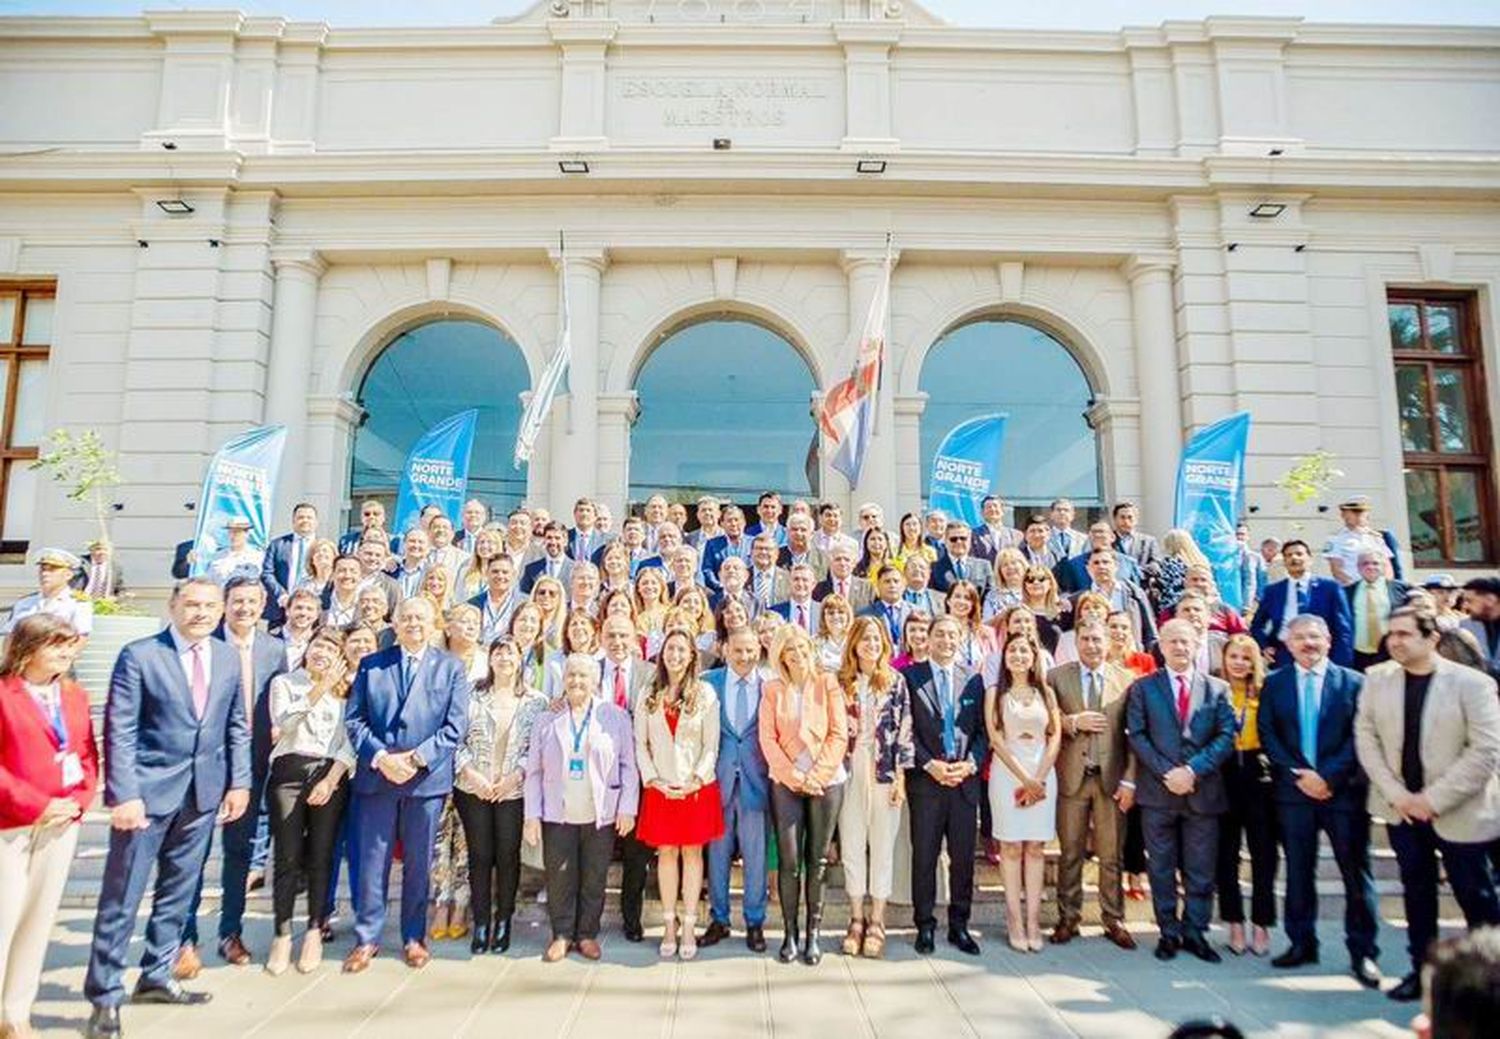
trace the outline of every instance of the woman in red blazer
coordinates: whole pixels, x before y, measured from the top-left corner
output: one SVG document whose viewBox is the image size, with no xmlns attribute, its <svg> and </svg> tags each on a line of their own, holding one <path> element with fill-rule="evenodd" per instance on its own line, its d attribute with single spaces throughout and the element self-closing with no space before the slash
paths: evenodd
<svg viewBox="0 0 1500 1039">
<path fill-rule="evenodd" d="M 29 1016 L 38 988 L 45 953 L 79 834 L 78 822 L 96 794 L 99 761 L 90 718 L 87 692 L 66 677 L 80 648 L 76 630 L 67 622 L 51 615 L 37 614 L 22 619 L 12 631 L 0 662 L 0 994 L 0 1033 L 31 1035 Z"/>
</svg>

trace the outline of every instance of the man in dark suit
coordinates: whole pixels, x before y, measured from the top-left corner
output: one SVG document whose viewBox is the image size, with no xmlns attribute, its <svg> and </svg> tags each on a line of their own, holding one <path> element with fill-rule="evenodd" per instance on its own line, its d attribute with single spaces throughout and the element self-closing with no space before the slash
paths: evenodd
<svg viewBox="0 0 1500 1039">
<path fill-rule="evenodd" d="M 881 570 L 877 583 L 878 596 L 870 605 L 857 611 L 857 615 L 874 617 L 884 625 L 893 646 L 901 646 L 901 633 L 908 618 L 917 608 L 905 599 L 906 583 L 903 572 L 892 565 Z"/>
<path fill-rule="evenodd" d="M 250 807 L 242 817 L 223 826 L 221 884 L 223 890 L 218 927 L 218 952 L 225 961 L 239 967 L 251 962 L 251 956 L 242 939 L 247 887 L 256 839 L 265 832 L 266 809 L 264 799 L 272 741 L 268 690 L 272 678 L 287 672 L 286 648 L 282 640 L 259 629 L 265 603 L 265 589 L 258 579 L 238 575 L 225 585 L 225 620 L 214 636 L 227 642 L 237 653 L 251 734 L 251 770 Z M 197 918 L 203 887 L 201 873 L 173 973 L 182 981 L 196 976 L 201 964 L 196 948 L 199 943 Z"/>
<path fill-rule="evenodd" d="M 856 549 L 846 543 L 840 542 L 829 552 L 829 574 L 813 588 L 813 598 L 821 603 L 829 594 L 838 594 L 844 597 L 856 612 L 866 606 L 875 598 L 873 588 L 865 578 L 854 576 L 853 571 L 855 563 Z"/>
<path fill-rule="evenodd" d="M 1274 967 L 1289 968 L 1318 962 L 1316 871 L 1320 830 L 1327 835 L 1343 880 L 1345 899 L 1345 938 L 1354 977 L 1365 987 L 1378 988 L 1381 975 L 1376 963 L 1377 903 L 1369 857 L 1370 821 L 1367 809 L 1368 784 L 1357 758 L 1354 727 L 1363 680 L 1359 674 L 1327 659 L 1331 641 L 1326 622 L 1312 614 L 1296 616 L 1287 627 L 1287 639 L 1295 662 L 1270 673 L 1261 692 L 1257 716 L 1258 739 L 1272 765 L 1273 793 L 1286 862 L 1285 927 L 1291 947 L 1271 961 Z"/>
<path fill-rule="evenodd" d="M 368 499 L 361 503 L 360 514 L 361 523 L 359 527 L 350 529 L 340 536 L 338 543 L 338 554 L 353 554 L 367 533 L 371 531 L 381 532 L 381 540 L 390 543 L 394 541 L 386 533 L 386 514 L 384 505 L 377 499 Z"/>
<path fill-rule="evenodd" d="M 990 495 L 984 498 L 981 505 L 982 522 L 971 530 L 972 538 L 971 542 L 973 555 L 992 566 L 999 551 L 1006 548 L 1018 548 L 1023 542 L 1023 536 L 1020 530 L 1004 525 L 1005 505 L 1000 496 Z"/>
<path fill-rule="evenodd" d="M 597 527 L 597 508 L 594 502 L 586 498 L 580 498 L 574 503 L 573 513 L 575 524 L 569 531 L 567 553 L 576 562 L 586 562 L 592 560 L 595 552 L 604 546 L 608 541 L 613 540 L 613 535 L 607 534 Z"/>
<path fill-rule="evenodd" d="M 701 677 L 716 690 L 720 711 L 720 741 L 716 768 L 725 825 L 725 833 L 708 848 L 708 882 L 711 922 L 698 943 L 702 946 L 714 945 L 730 935 L 730 886 L 732 858 L 738 847 L 743 869 L 743 914 L 746 930 L 746 946 L 757 954 L 767 950 L 763 930 L 768 908 L 767 835 L 770 822 L 770 772 L 759 741 L 758 722 L 763 676 L 758 666 L 760 647 L 753 630 L 747 627 L 732 631 L 725 646 L 726 665 L 707 672 Z"/>
<path fill-rule="evenodd" d="M 389 872 L 396 839 L 404 846 L 400 929 L 405 963 L 414 970 L 424 967 L 431 959 L 425 943 L 431 860 L 437 827 L 444 802 L 454 786 L 454 753 L 467 728 L 470 685 L 459 659 L 430 645 L 437 621 L 432 601 L 420 596 L 403 601 L 396 614 L 397 644 L 364 658 L 354 680 L 346 709 L 346 727 L 358 761 L 352 780 L 351 805 L 359 883 L 355 896 L 356 944 L 343 963 L 345 973 L 363 972 L 377 954 L 385 921 Z"/>
<path fill-rule="evenodd" d="M 1115 504 L 1112 509 L 1113 531 L 1113 546 L 1117 551 L 1133 560 L 1140 569 L 1143 581 L 1154 578 L 1160 561 L 1159 543 L 1153 535 L 1138 531 L 1139 511 L 1134 502 L 1122 501 Z"/>
<path fill-rule="evenodd" d="M 738 506 L 731 505 L 724 508 L 721 517 L 723 533 L 707 541 L 702 550 L 702 567 L 706 585 L 715 591 L 719 591 L 718 576 L 723 560 L 731 555 L 739 557 L 749 566 L 751 547 L 751 539 L 745 534 L 745 520 L 743 512 Z"/>
<path fill-rule="evenodd" d="M 284 620 L 284 609 L 288 598 L 306 572 L 307 562 L 313 542 L 317 537 L 318 512 L 312 504 L 304 502 L 294 506 L 291 521 L 292 531 L 271 540 L 264 554 L 261 577 L 267 593 L 265 617 L 271 629 L 279 628 Z"/>
<path fill-rule="evenodd" d="M 964 580 L 975 585 L 982 600 L 991 582 L 991 571 L 984 561 L 971 556 L 972 532 L 968 526 L 960 522 L 950 521 L 945 530 L 946 553 L 940 556 L 932 569 L 931 586 L 946 595 L 957 581 Z"/>
<path fill-rule="evenodd" d="M 1044 567 L 1049 570 L 1054 570 L 1060 560 L 1048 544 L 1051 528 L 1045 516 L 1033 515 L 1026 521 L 1021 544 L 1016 546 L 1029 565 Z"/>
<path fill-rule="evenodd" d="M 1298 614 L 1309 613 L 1322 617 L 1330 630 L 1331 643 L 1329 657 L 1334 663 L 1347 667 L 1352 664 L 1352 624 L 1348 601 L 1337 582 L 1310 574 L 1311 552 L 1305 541 L 1291 539 L 1282 546 L 1282 557 L 1287 573 L 1287 578 L 1268 584 L 1252 620 L 1249 631 L 1266 653 L 1269 662 L 1278 667 L 1292 658 L 1283 638 L 1286 625 Z"/>
<path fill-rule="evenodd" d="M 170 575 L 177 580 L 185 579 L 191 574 L 191 556 L 195 547 L 195 541 L 191 539 L 178 543 L 175 547 L 173 561 L 170 568 Z"/>
<path fill-rule="evenodd" d="M 209 578 L 186 579 L 174 589 L 169 605 L 171 624 L 160 634 L 128 644 L 115 663 L 105 715 L 106 804 L 111 808 L 110 843 L 97 910 L 84 994 L 94 1006 L 86 1031 L 89 1037 L 117 1037 L 122 1034 L 119 1009 L 126 996 L 122 980 L 139 906 L 154 868 L 157 875 L 141 973 L 132 998 L 133 1002 L 190 1005 L 206 1002 L 210 995 L 185 991 L 171 973 L 185 918 L 199 878 L 215 821 L 233 822 L 247 811 L 251 782 L 250 735 L 245 712 L 238 655 L 229 646 L 211 637 L 224 612 L 223 591 Z"/>
<path fill-rule="evenodd" d="M 1141 586 L 1120 577 L 1117 568 L 1119 555 L 1112 547 L 1094 548 L 1087 556 L 1076 558 L 1087 559 L 1088 580 L 1084 585 L 1069 596 L 1070 609 L 1067 617 L 1070 624 L 1078 599 L 1084 594 L 1091 591 L 1108 598 L 1112 609 L 1125 612 L 1130 620 L 1138 643 L 1148 651 L 1156 644 L 1157 626 L 1149 600 Z"/>
<path fill-rule="evenodd" d="M 777 564 L 781 568 L 789 570 L 794 564 L 805 562 L 813 568 L 815 580 L 820 580 L 827 574 L 828 560 L 826 555 L 813 544 L 814 526 L 812 517 L 799 513 L 788 518 L 785 525 L 787 541 L 779 550 Z"/>
<path fill-rule="evenodd" d="M 772 605 L 771 610 L 790 623 L 797 625 L 811 637 L 816 637 L 821 619 L 821 605 L 813 598 L 812 593 L 816 580 L 812 566 L 805 562 L 791 565 L 788 583 L 789 594 L 786 600 Z"/>
<path fill-rule="evenodd" d="M 116 597 L 124 591 L 125 584 L 118 561 L 114 558 L 112 542 L 100 537 L 89 543 L 87 553 L 69 583 L 71 587 L 92 599 Z"/>
<path fill-rule="evenodd" d="M 964 676 L 955 659 L 963 633 L 957 620 L 944 616 L 933 622 L 930 634 L 931 661 L 911 665 L 904 673 L 911 696 L 912 732 L 915 750 L 915 767 L 907 771 L 907 795 L 911 802 L 912 898 L 917 934 L 915 950 L 924 955 L 934 952 L 936 876 L 940 852 L 946 840 L 949 862 L 948 942 L 966 954 L 977 955 L 982 951 L 968 930 L 971 905 L 979 800 L 986 795 L 977 774 L 987 748 L 983 711 L 984 687 L 981 675 Z"/>
<path fill-rule="evenodd" d="M 1383 551 L 1364 550 L 1357 555 L 1358 579 L 1342 589 L 1349 604 L 1354 655 L 1352 668 L 1362 673 L 1371 666 L 1390 658 L 1383 646 L 1391 612 L 1407 604 L 1410 589 L 1403 581 L 1386 577 L 1384 571 L 1389 556 Z"/>
<path fill-rule="evenodd" d="M 1062 594 L 1071 594 L 1088 588 L 1091 580 L 1089 565 L 1094 552 L 1101 549 L 1114 550 L 1117 573 L 1121 579 L 1135 585 L 1142 585 L 1143 579 L 1140 568 L 1133 558 L 1115 549 L 1115 536 L 1113 528 L 1106 522 L 1100 521 L 1089 528 L 1087 545 L 1081 552 L 1056 565 L 1053 570 Z"/>
<path fill-rule="evenodd" d="M 1155 955 L 1158 960 L 1171 960 L 1181 948 L 1210 964 L 1222 959 L 1205 939 L 1211 916 L 1218 841 L 1218 818 L 1229 806 L 1220 769 L 1234 749 L 1235 719 L 1225 682 L 1194 671 L 1198 634 L 1190 622 L 1175 618 L 1162 626 L 1159 640 L 1166 667 L 1133 683 L 1127 698 L 1126 732 L 1138 763 L 1136 802 L 1141 808 L 1153 903 L 1160 936 Z M 1176 879 L 1180 867 L 1186 896 L 1183 915 L 1179 915 Z"/>
<path fill-rule="evenodd" d="M 566 590 L 570 580 L 573 562 L 567 555 L 567 530 L 559 521 L 550 521 L 544 529 L 542 543 L 543 554 L 524 567 L 520 583 L 520 592 L 528 596 L 540 576 L 550 576 L 561 582 Z"/>
<path fill-rule="evenodd" d="M 756 511 L 759 519 L 746 528 L 745 535 L 753 539 L 763 534 L 771 536 L 777 548 L 785 545 L 787 538 L 785 527 L 781 523 L 783 505 L 778 493 L 774 491 L 765 491 L 758 497 Z"/>
</svg>

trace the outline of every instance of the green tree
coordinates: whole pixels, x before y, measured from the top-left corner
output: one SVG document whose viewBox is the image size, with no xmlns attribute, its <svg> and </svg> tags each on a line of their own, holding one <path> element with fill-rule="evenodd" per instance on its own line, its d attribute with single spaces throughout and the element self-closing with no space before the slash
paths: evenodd
<svg viewBox="0 0 1500 1039">
<path fill-rule="evenodd" d="M 60 427 L 48 437 L 49 449 L 39 455 L 29 468 L 48 471 L 53 480 L 66 486 L 68 499 L 90 506 L 94 512 L 101 538 L 109 540 L 108 517 L 113 508 L 107 494 L 123 480 L 116 466 L 116 454 L 107 449 L 99 432 L 89 429 L 75 433 Z"/>
</svg>

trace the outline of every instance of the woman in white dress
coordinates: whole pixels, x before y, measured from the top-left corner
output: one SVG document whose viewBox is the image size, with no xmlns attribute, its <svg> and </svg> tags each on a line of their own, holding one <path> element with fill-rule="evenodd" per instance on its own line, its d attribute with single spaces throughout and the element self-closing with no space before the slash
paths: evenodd
<svg viewBox="0 0 1500 1039">
<path fill-rule="evenodd" d="M 1037 952 L 1043 948 L 1040 921 L 1040 906 L 1045 870 L 1044 845 L 1055 837 L 1057 792 L 1054 768 L 1060 745 L 1060 726 L 1056 698 L 1045 680 L 1040 647 L 1032 637 L 1009 638 L 1004 651 L 1004 665 L 997 683 L 986 690 L 984 712 L 987 731 L 994 756 L 988 786 L 995 836 L 1000 842 L 1007 910 L 1009 943 L 1014 950 Z M 1025 912 L 1022 917 L 1023 891 Z"/>
</svg>

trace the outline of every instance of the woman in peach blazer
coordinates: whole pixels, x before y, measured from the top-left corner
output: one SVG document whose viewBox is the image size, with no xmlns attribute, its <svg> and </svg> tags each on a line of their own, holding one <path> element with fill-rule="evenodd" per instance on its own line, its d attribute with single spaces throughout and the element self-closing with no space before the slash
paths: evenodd
<svg viewBox="0 0 1500 1039">
<path fill-rule="evenodd" d="M 772 777 L 771 800 L 779 853 L 778 889 L 786 936 L 778 957 L 786 964 L 800 958 L 810 966 L 822 959 L 818 943 L 827 852 L 839 815 L 846 773 L 844 765 L 847 711 L 835 676 L 817 668 L 815 649 L 808 635 L 796 625 L 784 625 L 776 632 L 769 656 L 777 677 L 765 680 L 759 718 L 759 740 Z M 806 935 L 799 937 L 798 903 L 801 893 L 798 876 L 804 834 L 806 838 Z"/>
</svg>

